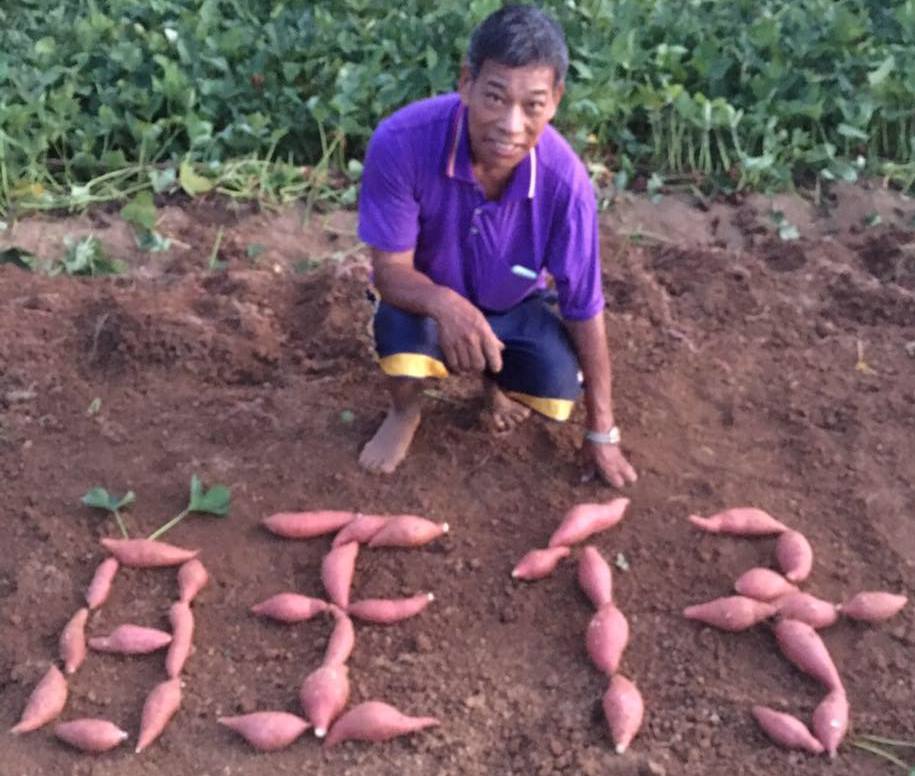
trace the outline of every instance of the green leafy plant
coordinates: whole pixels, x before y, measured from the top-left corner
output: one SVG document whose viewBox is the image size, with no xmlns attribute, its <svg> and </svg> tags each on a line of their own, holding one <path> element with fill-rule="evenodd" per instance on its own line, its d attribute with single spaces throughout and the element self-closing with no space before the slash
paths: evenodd
<svg viewBox="0 0 915 776">
<path fill-rule="evenodd" d="M 231 496 L 229 488 L 219 483 L 204 491 L 201 481 L 195 473 L 190 480 L 190 492 L 188 504 L 185 509 L 151 534 L 148 539 L 157 539 L 179 523 L 190 513 L 200 513 L 223 517 L 227 516 L 231 505 Z"/>
<path fill-rule="evenodd" d="M 121 515 L 120 510 L 134 503 L 135 495 L 133 491 L 129 491 L 123 496 L 119 497 L 111 495 L 106 489 L 100 486 L 94 486 L 81 499 L 83 504 L 92 508 L 103 509 L 113 514 L 123 537 L 128 539 L 128 532 Z"/>
<path fill-rule="evenodd" d="M 92 276 L 116 274 L 120 274 L 127 268 L 123 262 L 108 257 L 100 240 L 94 236 L 89 236 L 76 240 L 69 236 L 65 238 L 66 251 L 59 263 L 52 265 L 49 274 L 56 275 L 61 273 L 74 276 Z"/>
</svg>

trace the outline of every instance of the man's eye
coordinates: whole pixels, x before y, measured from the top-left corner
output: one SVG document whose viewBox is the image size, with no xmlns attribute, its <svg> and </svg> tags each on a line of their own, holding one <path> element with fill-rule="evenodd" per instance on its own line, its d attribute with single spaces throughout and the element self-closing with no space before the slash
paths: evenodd
<svg viewBox="0 0 915 776">
<path fill-rule="evenodd" d="M 529 103 L 527 108 L 529 113 L 538 113 L 542 111 L 544 107 L 544 103 Z"/>
<path fill-rule="evenodd" d="M 502 101 L 500 96 L 494 93 L 487 93 L 486 97 L 488 101 L 497 104 Z"/>
</svg>

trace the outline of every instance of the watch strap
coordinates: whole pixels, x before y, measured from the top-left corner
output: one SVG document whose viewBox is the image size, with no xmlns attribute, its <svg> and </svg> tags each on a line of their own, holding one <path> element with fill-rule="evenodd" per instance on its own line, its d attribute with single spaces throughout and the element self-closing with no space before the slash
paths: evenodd
<svg viewBox="0 0 915 776">
<path fill-rule="evenodd" d="M 607 445 L 616 445 L 620 443 L 621 435 L 618 426 L 613 426 L 606 432 L 598 432 L 590 430 L 586 432 L 585 437 L 586 440 L 596 444 Z"/>
</svg>

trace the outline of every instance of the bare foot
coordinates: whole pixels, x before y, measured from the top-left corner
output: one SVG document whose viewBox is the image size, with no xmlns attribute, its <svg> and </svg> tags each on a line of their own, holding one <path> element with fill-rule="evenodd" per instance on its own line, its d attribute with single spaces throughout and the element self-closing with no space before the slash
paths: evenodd
<svg viewBox="0 0 915 776">
<path fill-rule="evenodd" d="M 482 415 L 482 421 L 484 426 L 493 433 L 507 433 L 524 421 L 530 415 L 531 409 L 512 399 L 499 389 L 495 382 L 485 379 L 484 384 L 487 406 Z"/>
<path fill-rule="evenodd" d="M 407 454 L 421 418 L 419 405 L 402 410 L 391 407 L 385 419 L 371 440 L 367 442 L 360 455 L 359 460 L 360 465 L 369 471 L 388 474 L 392 473 Z"/>
</svg>

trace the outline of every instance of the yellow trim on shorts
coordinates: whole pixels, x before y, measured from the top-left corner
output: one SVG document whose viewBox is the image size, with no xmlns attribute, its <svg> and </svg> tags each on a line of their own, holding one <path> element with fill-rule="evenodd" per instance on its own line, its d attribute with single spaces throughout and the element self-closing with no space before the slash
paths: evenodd
<svg viewBox="0 0 915 776">
<path fill-rule="evenodd" d="M 575 402 L 571 400 L 539 397 L 508 390 L 507 395 L 511 398 L 527 406 L 541 414 L 556 421 L 565 422 L 571 415 Z"/>
<path fill-rule="evenodd" d="M 448 370 L 443 362 L 427 355 L 415 353 L 398 353 L 381 358 L 378 363 L 386 375 L 397 377 L 424 378 L 444 378 L 448 376 Z"/>
</svg>

